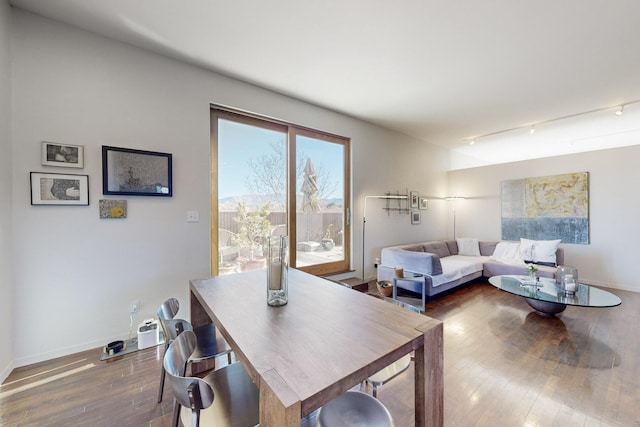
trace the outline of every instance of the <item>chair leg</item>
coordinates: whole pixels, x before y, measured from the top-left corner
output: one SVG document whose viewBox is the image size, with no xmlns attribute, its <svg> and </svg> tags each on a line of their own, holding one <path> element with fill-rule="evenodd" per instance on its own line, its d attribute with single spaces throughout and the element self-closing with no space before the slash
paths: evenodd
<svg viewBox="0 0 640 427">
<path fill-rule="evenodd" d="M 174 407 L 172 425 L 173 427 L 177 427 L 179 426 L 179 422 L 181 406 L 175 398 L 174 401 Z"/>
<path fill-rule="evenodd" d="M 377 388 L 376 384 L 373 384 L 372 382 L 372 396 L 375 398 L 377 398 Z"/>
<path fill-rule="evenodd" d="M 161 372 L 159 389 L 157 402 L 161 404 L 163 397 L 163 392 L 166 373 L 164 367 L 164 366 L 161 362 Z M 164 353 L 165 355 L 169 345 L 168 342 L 165 342 L 165 347 L 163 355 L 163 360 L 164 358 Z"/>
<path fill-rule="evenodd" d="M 192 427 L 199 427 L 200 415 L 200 411 L 198 410 L 192 410 Z"/>
<path fill-rule="evenodd" d="M 159 390 L 157 403 L 161 403 L 163 398 L 163 392 L 165 379 L 166 373 L 163 365 L 161 371 Z"/>
</svg>

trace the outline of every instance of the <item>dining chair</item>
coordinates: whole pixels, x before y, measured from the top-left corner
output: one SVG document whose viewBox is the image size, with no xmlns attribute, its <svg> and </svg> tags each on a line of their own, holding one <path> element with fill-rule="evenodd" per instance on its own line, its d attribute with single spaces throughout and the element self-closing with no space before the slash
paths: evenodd
<svg viewBox="0 0 640 427">
<path fill-rule="evenodd" d="M 379 371 L 367 379 L 366 382 L 372 386 L 372 393 L 373 397 L 377 398 L 377 388 L 387 383 L 408 369 L 413 358 L 412 354 L 408 354 L 395 362 Z M 420 314 L 420 309 L 414 305 L 390 298 L 382 298 L 386 301 L 392 303 L 401 307 Z"/>
<path fill-rule="evenodd" d="M 188 365 L 221 356 L 227 355 L 227 363 L 231 365 L 231 348 L 221 335 L 216 330 L 215 325 L 211 323 L 193 328 L 189 321 L 176 318 L 180 306 L 179 301 L 175 298 L 169 298 L 159 308 L 157 312 L 158 318 L 164 334 L 165 342 L 164 350 L 165 354 L 171 343 L 184 331 L 191 331 L 197 336 L 197 344 L 194 350 L 186 360 L 182 375 L 185 375 Z M 158 403 L 162 402 L 165 377 L 164 365 L 161 369 L 161 373 L 158 396 Z"/>
<path fill-rule="evenodd" d="M 393 419 L 387 408 L 377 399 L 366 393 L 358 391 L 348 391 L 323 406 L 319 410 L 316 422 L 317 427 L 331 427 L 336 426 L 353 427 L 357 426 L 380 427 L 394 427 Z"/>
<path fill-rule="evenodd" d="M 175 397 L 173 426 L 177 427 L 179 417 L 186 426 L 190 415 L 192 427 L 198 427 L 202 419 L 203 425 L 212 425 L 218 427 L 253 427 L 259 423 L 259 391 L 240 363 L 235 363 L 215 370 L 202 378 L 185 376 L 182 372 L 185 364 L 190 356 L 197 346 L 197 336 L 191 331 L 184 331 L 172 342 L 164 355 L 163 366 L 168 376 L 169 383 Z"/>
</svg>

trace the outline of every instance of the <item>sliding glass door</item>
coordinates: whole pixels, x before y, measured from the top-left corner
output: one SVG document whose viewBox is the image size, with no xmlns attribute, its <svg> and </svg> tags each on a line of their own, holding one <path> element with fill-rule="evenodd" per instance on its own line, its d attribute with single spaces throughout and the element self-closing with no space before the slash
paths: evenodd
<svg viewBox="0 0 640 427">
<path fill-rule="evenodd" d="M 288 235 L 290 247 L 290 265 L 315 274 L 324 275 L 349 270 L 350 230 L 348 220 L 349 204 L 349 139 L 270 120 L 241 114 L 224 109 L 213 108 L 211 117 L 212 127 L 212 274 L 228 274 L 255 269 L 264 269 L 264 241 L 267 236 Z"/>
</svg>

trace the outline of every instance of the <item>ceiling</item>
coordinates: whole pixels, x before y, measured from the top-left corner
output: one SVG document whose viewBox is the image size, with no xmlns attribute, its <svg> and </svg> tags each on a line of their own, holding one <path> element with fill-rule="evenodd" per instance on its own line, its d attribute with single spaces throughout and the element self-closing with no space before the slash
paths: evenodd
<svg viewBox="0 0 640 427">
<path fill-rule="evenodd" d="M 461 153 L 458 168 L 640 143 L 640 88 L 640 2 L 636 0 L 507 0 L 479 1 L 405 0 L 398 2 L 375 0 L 281 0 L 257 1 L 237 0 L 9 0 L 12 5 L 93 32 L 218 72 L 277 92 L 377 124 Z M 614 107 L 627 103 L 623 116 L 614 115 Z M 480 139 L 472 146 L 468 142 L 475 137 L 497 133 Z M 537 124 L 534 135 L 528 133 L 532 124 Z"/>
</svg>

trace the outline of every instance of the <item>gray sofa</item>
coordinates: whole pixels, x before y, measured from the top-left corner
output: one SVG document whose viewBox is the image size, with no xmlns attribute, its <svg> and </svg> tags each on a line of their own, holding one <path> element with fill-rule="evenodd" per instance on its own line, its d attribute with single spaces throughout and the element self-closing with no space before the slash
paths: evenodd
<svg viewBox="0 0 640 427">
<path fill-rule="evenodd" d="M 507 274 L 526 275 L 527 265 L 502 262 L 492 258 L 495 249 L 499 242 L 478 242 L 479 248 L 479 256 L 458 256 L 458 245 L 456 240 L 446 240 L 442 241 L 430 241 L 384 248 L 381 252 L 381 262 L 377 270 L 378 281 L 394 279 L 394 268 L 402 268 L 407 272 L 425 275 L 425 297 L 430 297 L 465 284 L 472 280 L 483 276 L 488 277 Z M 538 270 L 538 276 L 554 278 L 557 267 L 549 265 L 541 265 L 536 263 Z M 421 293 L 422 284 L 415 281 L 398 281 L 398 287 L 414 292 Z M 558 247 L 555 254 L 556 265 L 564 265 L 564 250 Z"/>
</svg>

